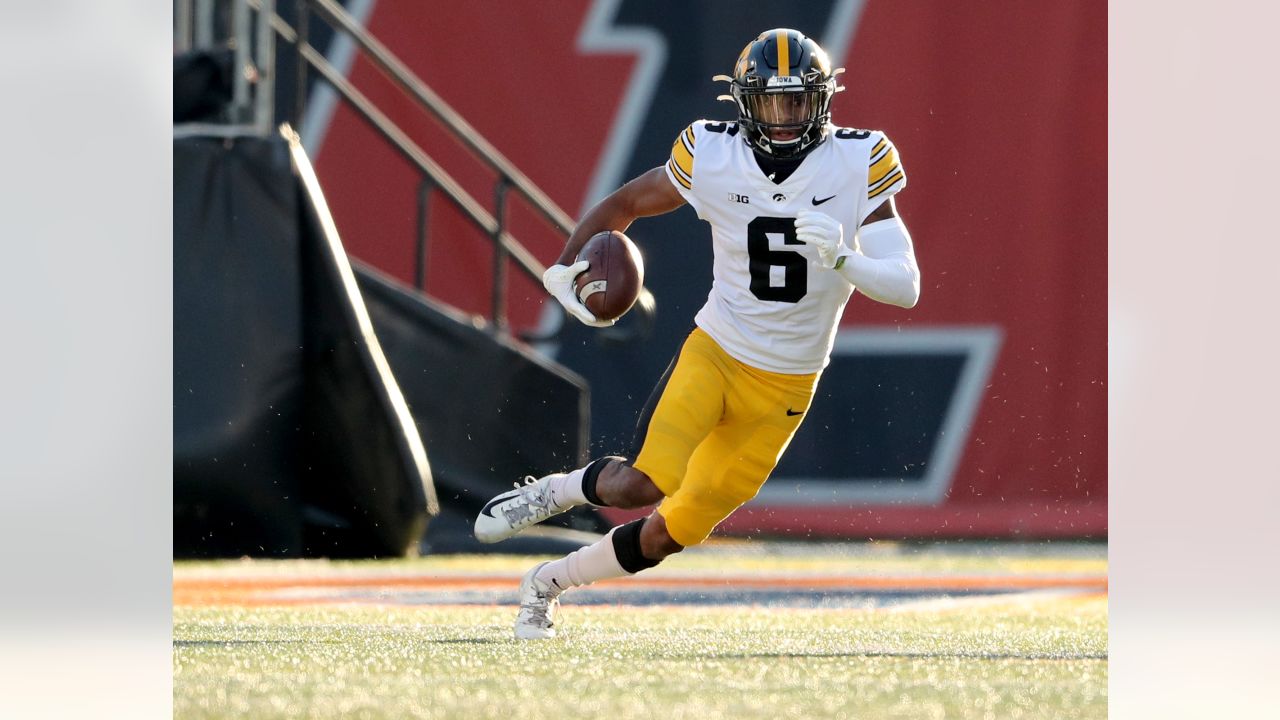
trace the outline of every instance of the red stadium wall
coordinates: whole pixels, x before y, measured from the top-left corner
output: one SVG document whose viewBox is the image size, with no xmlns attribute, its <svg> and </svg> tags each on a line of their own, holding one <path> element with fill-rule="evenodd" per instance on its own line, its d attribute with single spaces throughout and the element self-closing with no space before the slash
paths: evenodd
<svg viewBox="0 0 1280 720">
<path fill-rule="evenodd" d="M 1105 533 L 1107 485 L 1106 450 L 1107 163 L 1106 3 L 937 2 L 867 3 L 847 67 L 875 66 L 875 72 L 858 73 L 837 108 L 856 112 L 864 126 L 891 128 L 911 178 L 899 204 L 913 235 L 921 240 L 922 302 L 905 317 L 869 302 L 860 306 L 859 323 L 943 324 L 996 323 L 1004 330 L 1004 343 L 945 506 L 927 514 L 915 509 L 876 508 L 866 512 L 866 531 L 928 532 L 943 523 L 985 534 L 1020 528 L 1039 534 Z"/>
<path fill-rule="evenodd" d="M 899 148 L 910 179 L 898 205 L 915 238 L 924 279 L 921 303 L 909 313 L 857 299 L 844 320 L 852 325 L 910 329 L 982 325 L 999 327 L 1004 338 L 944 500 L 931 506 L 744 508 L 722 526 L 729 531 L 782 531 L 853 536 L 1103 536 L 1107 524 L 1106 285 L 1107 250 L 1106 3 L 921 2 L 834 3 L 855 8 L 844 64 L 847 91 L 837 96 L 834 113 L 837 123 L 887 130 Z M 368 19 L 369 28 L 560 205 L 577 215 L 638 61 L 633 53 L 588 54 L 576 49 L 592 0 L 548 0 L 533 15 L 510 15 L 504 2 L 480 0 L 446 5 L 379 2 Z M 332 118 L 317 157 L 318 170 L 350 253 L 408 281 L 413 277 L 414 173 L 355 116 L 341 108 Z M 431 208 L 428 292 L 464 310 L 487 315 L 491 248 L 438 199 Z M 407 104 L 371 66 L 358 60 L 349 76 L 486 205 L 492 207 L 492 178 Z M 509 316 L 518 328 L 536 325 L 545 298 L 538 284 L 511 273 Z M 564 240 L 517 207 L 512 215 L 513 228 L 540 259 L 551 261 Z M 663 107 L 661 87 L 652 107 L 674 131 L 694 117 L 684 107 Z M 651 141 L 636 151 L 659 165 L 668 148 Z M 719 90 L 699 75 L 692 93 L 713 94 Z M 706 38 L 724 30 L 709 22 L 693 27 Z M 755 32 L 732 35 L 739 48 Z M 671 42 L 700 42 L 696 35 Z"/>
</svg>

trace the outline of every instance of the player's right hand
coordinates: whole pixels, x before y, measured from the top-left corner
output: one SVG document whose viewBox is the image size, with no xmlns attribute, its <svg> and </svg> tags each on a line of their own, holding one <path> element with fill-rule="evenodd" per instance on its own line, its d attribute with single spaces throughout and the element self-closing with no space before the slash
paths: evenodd
<svg viewBox="0 0 1280 720">
<path fill-rule="evenodd" d="M 818 211 L 802 210 L 797 214 L 795 223 L 796 239 L 815 248 L 819 265 L 829 269 L 836 266 L 840 256 L 850 254 L 850 249 L 845 245 L 842 224 L 830 216 Z"/>
<path fill-rule="evenodd" d="M 599 328 L 612 326 L 616 320 L 598 320 L 573 291 L 573 281 L 580 274 L 589 268 L 589 261 L 581 260 L 571 265 L 556 264 L 550 267 L 543 273 L 543 284 L 547 291 L 560 302 L 567 312 L 586 325 Z"/>
</svg>

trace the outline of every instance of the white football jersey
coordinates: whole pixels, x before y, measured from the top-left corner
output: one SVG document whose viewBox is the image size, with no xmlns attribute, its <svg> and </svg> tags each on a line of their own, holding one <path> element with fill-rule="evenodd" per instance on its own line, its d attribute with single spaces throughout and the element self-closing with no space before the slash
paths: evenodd
<svg viewBox="0 0 1280 720">
<path fill-rule="evenodd" d="M 780 184 L 773 183 L 758 166 L 751 148 L 739 137 L 737 123 L 698 120 L 683 131 L 674 144 L 665 172 L 682 196 L 713 229 L 713 283 L 706 303 L 694 320 L 732 356 L 753 367 L 777 373 L 800 374 L 820 371 L 828 363 L 838 322 L 853 289 L 837 272 L 815 266 L 816 250 L 796 239 L 794 222 L 798 212 L 807 209 L 826 213 L 843 224 L 846 245 L 854 247 L 854 232 L 874 209 L 906 185 L 906 176 L 893 145 L 882 132 L 829 127 L 826 139 L 810 152 L 790 176 Z"/>
</svg>

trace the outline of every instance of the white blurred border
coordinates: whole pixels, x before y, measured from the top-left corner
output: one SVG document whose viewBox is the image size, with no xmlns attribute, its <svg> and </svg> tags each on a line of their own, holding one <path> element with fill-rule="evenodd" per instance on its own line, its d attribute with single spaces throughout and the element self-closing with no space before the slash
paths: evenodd
<svg viewBox="0 0 1280 720">
<path fill-rule="evenodd" d="M 0 166 L 0 233 L 4 249 L 0 309 L 4 329 L 0 355 L 0 559 L 5 577 L 0 590 L 0 718 L 171 717 L 171 345 L 172 341 L 171 142 L 172 9 L 167 1 L 55 1 L 6 4 L 0 31 L 0 120 L 6 156 Z"/>
<path fill-rule="evenodd" d="M 1280 107 L 1273 76 L 1280 62 L 1274 30 L 1280 22 L 1279 6 L 1234 0 L 1218 3 L 1116 2 L 1110 3 L 1110 263 L 1110 396 L 1111 716 L 1129 718 L 1280 717 L 1274 654 L 1280 638 L 1276 516 L 1280 508 L 1280 472 L 1272 455 L 1280 428 L 1280 348 L 1272 285 L 1280 254 L 1276 217 L 1280 142 L 1275 123 Z"/>
<path fill-rule="evenodd" d="M 170 717 L 171 393 L 171 9 L 169 3 L 74 1 L 14 4 L 0 27 L 0 85 L 9 100 L 0 116 L 8 155 L 0 170 L 5 271 L 0 287 L 6 352 L 0 354 L 0 483 L 0 556 L 6 575 L 0 598 L 0 717 Z M 1280 261 L 1274 213 L 1280 155 L 1274 75 L 1280 8 L 1234 0 L 1208 5 L 1116 1 L 1110 5 L 1110 195 L 1111 717 L 1259 717 L 1276 715 L 1274 648 L 1280 644 L 1276 550 L 1280 483 L 1273 458 L 1280 400 L 1272 277 Z"/>
</svg>

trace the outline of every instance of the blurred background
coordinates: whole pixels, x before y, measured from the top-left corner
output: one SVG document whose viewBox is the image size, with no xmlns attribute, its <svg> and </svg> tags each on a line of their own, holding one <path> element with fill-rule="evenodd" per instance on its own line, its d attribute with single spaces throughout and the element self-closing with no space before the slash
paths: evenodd
<svg viewBox="0 0 1280 720">
<path fill-rule="evenodd" d="M 636 415 L 689 328 L 710 287 L 710 233 L 690 209 L 636 222 L 628 232 L 645 253 L 647 297 L 615 327 L 600 332 L 568 321 L 537 280 L 583 211 L 621 183 L 665 161 L 676 133 L 695 118 L 734 119 L 711 76 L 729 71 L 743 44 L 770 27 L 794 27 L 818 40 L 846 72 L 832 115 L 838 125 L 884 130 L 897 144 L 910 180 L 897 205 L 914 238 L 923 276 L 921 302 L 910 312 L 853 296 L 809 417 L 761 495 L 720 526 L 723 535 L 840 539 L 1107 538 L 1107 59 L 1105 3 L 699 2 L 552 0 L 535 4 L 281 0 L 181 0 L 174 5 L 174 526 L 174 556 L 366 557 L 481 550 L 470 538 L 470 519 L 486 499 L 523 477 L 576 467 L 592 457 L 630 451 Z M 536 535 L 503 543 L 503 551 L 539 552 L 579 543 L 630 515 L 581 508 Z"/>
</svg>

